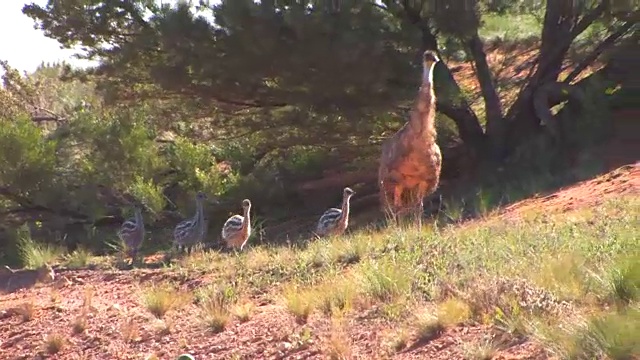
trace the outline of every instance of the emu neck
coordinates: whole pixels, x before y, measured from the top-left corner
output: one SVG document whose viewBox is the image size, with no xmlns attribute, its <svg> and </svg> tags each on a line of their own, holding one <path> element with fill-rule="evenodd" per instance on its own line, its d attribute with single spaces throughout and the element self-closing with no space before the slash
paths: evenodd
<svg viewBox="0 0 640 360">
<path fill-rule="evenodd" d="M 344 196 L 341 209 L 342 209 L 341 221 L 342 220 L 343 221 L 346 219 L 348 219 L 350 206 L 349 205 L 350 197 L 351 196 L 347 195 L 345 196 Z"/>
<path fill-rule="evenodd" d="M 204 222 L 203 208 L 203 204 L 201 200 L 198 199 L 196 202 L 196 214 L 194 220 L 195 226 L 199 227 L 201 231 L 203 230 Z"/>
<path fill-rule="evenodd" d="M 249 232 L 250 230 L 250 220 L 251 222 L 250 215 L 250 207 L 247 207 L 243 209 L 244 221 L 243 219 L 242 229 L 242 233 L 245 234 Z"/>
<path fill-rule="evenodd" d="M 436 135 L 435 124 L 435 94 L 433 88 L 433 74 L 434 64 L 428 69 L 424 69 L 421 86 L 418 93 L 413 111 L 411 113 L 411 117 L 409 121 L 409 125 L 413 131 L 413 133 L 423 138 L 435 139 Z"/>
<path fill-rule="evenodd" d="M 136 225 L 141 228 L 144 228 L 144 224 L 142 215 L 140 210 L 136 210 L 135 215 L 135 217 Z"/>
</svg>

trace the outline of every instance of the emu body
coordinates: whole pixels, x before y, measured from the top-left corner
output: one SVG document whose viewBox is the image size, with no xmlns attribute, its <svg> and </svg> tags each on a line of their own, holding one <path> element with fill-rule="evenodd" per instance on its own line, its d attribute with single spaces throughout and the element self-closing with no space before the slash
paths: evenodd
<svg viewBox="0 0 640 360">
<path fill-rule="evenodd" d="M 434 192 L 438 187 L 441 169 L 442 158 L 440 149 L 436 142 L 435 115 L 435 109 L 436 98 L 433 88 L 433 70 L 439 59 L 433 51 L 426 51 L 423 55 L 423 66 L 422 83 L 408 122 L 395 134 L 383 143 L 378 176 L 380 191 L 380 201 L 384 211 L 390 214 L 393 220 L 397 222 L 399 215 L 409 208 L 413 210 L 418 226 L 421 227 L 424 197 Z"/>
<path fill-rule="evenodd" d="M 132 263 L 134 262 L 143 243 L 145 235 L 144 221 L 142 215 L 142 211 L 140 207 L 136 205 L 135 210 L 134 217 L 124 221 L 119 230 L 118 235 L 126 247 L 127 253 L 131 258 Z"/>
<path fill-rule="evenodd" d="M 318 221 L 315 232 L 318 236 L 322 237 L 326 236 L 339 235 L 343 234 L 348 226 L 350 207 L 350 198 L 356 193 L 347 186 L 343 191 L 343 199 L 341 208 L 331 208 L 325 211 Z"/>
<path fill-rule="evenodd" d="M 186 249 L 187 253 L 191 253 L 193 246 L 204 240 L 205 232 L 205 224 L 203 207 L 203 203 L 206 198 L 205 193 L 199 192 L 196 196 L 195 203 L 196 201 L 196 214 L 191 218 L 180 222 L 175 228 L 173 233 L 174 239 L 174 244 L 179 251 Z"/>
<path fill-rule="evenodd" d="M 234 215 L 227 219 L 222 229 L 222 238 L 227 247 L 242 251 L 248 240 L 251 234 L 250 213 L 251 207 L 251 203 L 249 199 L 244 199 L 242 203 L 243 211 L 243 215 Z"/>
</svg>

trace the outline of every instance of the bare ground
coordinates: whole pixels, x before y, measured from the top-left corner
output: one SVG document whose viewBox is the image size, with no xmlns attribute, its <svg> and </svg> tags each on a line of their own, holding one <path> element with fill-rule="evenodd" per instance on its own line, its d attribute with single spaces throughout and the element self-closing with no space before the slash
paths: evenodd
<svg viewBox="0 0 640 360">
<path fill-rule="evenodd" d="M 157 319 L 141 305 L 140 286 L 171 280 L 190 290 L 207 282 L 206 274 L 186 276 L 166 269 L 137 269 L 129 271 L 77 270 L 59 269 L 56 283 L 38 285 L 0 296 L 0 359 L 142 359 L 154 353 L 158 359 L 175 359 L 180 353 L 190 353 L 197 359 L 330 359 L 330 350 L 345 341 L 350 349 L 347 359 L 464 359 L 464 344 L 477 343 L 494 331 L 488 326 L 461 326 L 448 329 L 435 339 L 424 343 L 409 342 L 405 351 L 389 352 L 389 346 L 398 325 L 375 316 L 376 307 L 366 307 L 345 319 L 342 330 L 337 332 L 328 318 L 314 313 L 306 325 L 299 325 L 278 301 L 266 301 L 263 297 L 249 299 L 256 307 L 250 320 L 242 323 L 235 317 L 223 332 L 215 334 L 204 327 L 198 317 L 197 305 L 190 304 L 177 311 L 169 311 L 162 320 Z M 495 217 L 510 218 L 534 208 L 557 212 L 564 212 L 585 207 L 593 207 L 612 197 L 640 193 L 640 169 L 637 141 L 628 139 L 622 142 L 612 141 L 606 151 L 612 154 L 607 164 L 613 171 L 599 177 L 561 189 L 552 194 L 515 203 L 501 210 Z M 530 340 L 508 346 L 497 352 L 493 359 L 550 359 L 548 353 L 538 344 Z M 62 348 L 56 355 L 48 355 L 45 348 L 45 336 L 58 333 L 66 340 Z M 86 329 L 78 335 L 73 332 L 73 322 L 84 310 L 87 315 Z M 620 130 L 621 139 L 630 132 Z M 26 322 L 22 315 L 26 311 L 30 319 Z M 22 308 L 29 303 L 28 310 Z"/>
<path fill-rule="evenodd" d="M 191 304 L 178 311 L 169 311 L 162 321 L 155 318 L 140 303 L 140 286 L 171 280 L 190 290 L 207 282 L 205 274 L 187 276 L 166 270 L 135 269 L 130 271 L 78 270 L 59 270 L 59 280 L 53 284 L 43 284 L 0 296 L 0 359 L 22 359 L 45 358 L 44 338 L 49 334 L 59 333 L 67 340 L 60 353 L 47 358 L 57 359 L 139 359 L 154 353 L 161 359 L 174 359 L 179 353 L 188 352 L 200 359 L 325 359 L 332 347 L 339 346 L 340 341 L 330 341 L 331 334 L 336 334 L 329 319 L 320 315 L 312 315 L 307 324 L 300 326 L 281 304 L 263 299 L 250 299 L 256 306 L 254 314 L 249 321 L 242 323 L 235 318 L 223 333 L 215 334 L 207 330 L 198 319 L 197 306 Z M 478 342 L 493 331 L 487 326 L 458 327 L 447 330 L 435 340 L 421 344 L 410 344 L 406 350 L 392 354 L 388 348 L 395 329 L 393 323 L 370 315 L 375 311 L 375 307 L 365 308 L 346 319 L 339 339 L 348 342 L 352 359 L 462 359 L 464 355 L 464 344 Z M 533 207 L 544 207 L 554 212 L 562 212 L 587 206 L 595 206 L 606 199 L 624 194 L 637 194 L 640 190 L 640 165 L 636 163 L 619 168 L 603 176 L 571 186 L 545 197 L 525 200 L 505 208 L 498 216 L 513 216 Z M 543 348 L 529 340 L 500 350 L 495 359 L 549 359 Z M 88 309 L 86 330 L 80 334 L 73 334 L 73 322 L 82 312 L 88 297 L 92 300 Z M 17 309 L 25 303 L 33 305 L 32 319 L 25 322 Z"/>
<path fill-rule="evenodd" d="M 165 327 L 140 305 L 137 286 L 146 282 L 159 280 L 163 276 L 161 272 L 140 270 L 112 273 L 83 270 L 63 273 L 72 282 L 58 289 L 48 286 L 43 286 L 5 296 L 0 301 L 2 308 L 16 307 L 31 301 L 36 308 L 31 321 L 25 321 L 18 315 L 3 319 L 0 328 L 1 339 L 0 357 L 4 359 L 25 359 L 40 358 L 63 359 L 139 359 L 154 353 L 161 359 L 173 359 L 180 353 L 187 352 L 199 359 L 228 359 L 232 358 L 253 359 L 324 359 L 333 345 L 327 342 L 332 332 L 330 320 L 321 316 L 312 316 L 306 325 L 298 325 L 282 306 L 267 304 L 258 307 L 249 322 L 241 323 L 236 320 L 222 333 L 214 334 L 206 330 L 197 319 L 195 306 L 189 306 L 178 312 L 168 312 L 163 322 L 170 325 L 170 333 L 163 332 Z M 353 359 L 393 358 L 398 359 L 458 359 L 463 357 L 461 344 L 479 341 L 483 336 L 491 334 L 491 329 L 485 326 L 452 328 L 431 342 L 410 346 L 407 350 L 391 356 L 388 343 L 395 325 L 382 320 L 368 317 L 366 313 L 376 311 L 372 309 L 347 320 L 343 340 L 348 342 Z M 496 359 L 545 359 L 544 351 L 534 344 L 525 342 L 499 352 Z M 83 300 L 87 292 L 93 292 L 92 303 L 85 332 L 74 335 L 72 321 L 83 311 Z M 47 357 L 44 345 L 45 336 L 52 333 L 62 334 L 67 342 L 58 354 Z"/>
</svg>

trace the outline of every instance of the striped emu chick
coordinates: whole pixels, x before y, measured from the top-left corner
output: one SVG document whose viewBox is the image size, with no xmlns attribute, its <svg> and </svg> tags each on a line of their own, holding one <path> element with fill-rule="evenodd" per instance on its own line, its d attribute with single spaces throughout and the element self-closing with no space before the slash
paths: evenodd
<svg viewBox="0 0 640 360">
<path fill-rule="evenodd" d="M 178 251 L 185 250 L 190 254 L 194 245 L 204 240 L 205 232 L 205 224 L 203 208 L 203 203 L 206 198 L 205 194 L 201 192 L 198 192 L 195 198 L 196 206 L 196 210 L 195 215 L 191 218 L 178 223 L 173 232 L 174 240 L 174 244 Z"/>
<path fill-rule="evenodd" d="M 251 234 L 250 215 L 251 203 L 249 199 L 244 199 L 242 202 L 243 212 L 243 216 L 239 215 L 234 215 L 227 219 L 222 228 L 222 238 L 227 247 L 242 250 L 246 244 Z"/>
<path fill-rule="evenodd" d="M 118 232 L 119 237 L 126 247 L 127 256 L 131 256 L 132 265 L 135 260 L 143 242 L 145 235 L 144 221 L 142 215 L 142 210 L 140 206 L 135 206 L 134 211 L 134 217 L 124 221 Z"/>
<path fill-rule="evenodd" d="M 344 233 L 348 225 L 350 206 L 350 199 L 355 193 L 351 188 L 347 187 L 343 191 L 343 200 L 341 209 L 333 208 L 328 209 L 320 218 L 317 224 L 316 234 L 321 237 L 335 235 L 340 235 Z"/>
</svg>

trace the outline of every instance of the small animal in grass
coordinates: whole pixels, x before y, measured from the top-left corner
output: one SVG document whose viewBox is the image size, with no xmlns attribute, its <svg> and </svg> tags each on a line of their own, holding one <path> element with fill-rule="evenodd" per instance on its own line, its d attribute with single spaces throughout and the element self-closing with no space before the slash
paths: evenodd
<svg viewBox="0 0 640 360">
<path fill-rule="evenodd" d="M 134 209 L 134 217 L 124 221 L 118 232 L 119 237 L 126 247 L 127 254 L 131 259 L 132 265 L 136 258 L 144 240 L 145 232 L 144 220 L 142 216 L 142 208 L 137 204 Z"/>
<path fill-rule="evenodd" d="M 343 191 L 343 199 L 341 208 L 330 208 L 321 216 L 317 224 L 315 233 L 320 237 L 339 235 L 343 234 L 348 226 L 350 206 L 350 198 L 356 193 L 351 188 L 345 187 Z"/>
<path fill-rule="evenodd" d="M 222 238 L 227 247 L 242 251 L 248 240 L 251 234 L 250 213 L 252 202 L 248 199 L 242 200 L 243 215 L 234 215 L 227 219 L 222 228 Z"/>
<path fill-rule="evenodd" d="M 16 270 L 6 266 L 0 269 L 0 291 L 3 292 L 10 293 L 20 289 L 32 287 L 39 283 L 49 283 L 55 280 L 55 273 L 52 267 L 47 264 L 45 264 L 35 269 L 20 269 Z"/>
<path fill-rule="evenodd" d="M 174 239 L 174 245 L 178 251 L 186 249 L 187 253 L 190 254 L 194 245 L 204 240 L 206 229 L 206 225 L 204 217 L 203 204 L 207 197 L 203 192 L 198 192 L 195 197 L 196 207 L 195 215 L 191 218 L 180 222 L 175 228 L 173 233 Z"/>
</svg>

